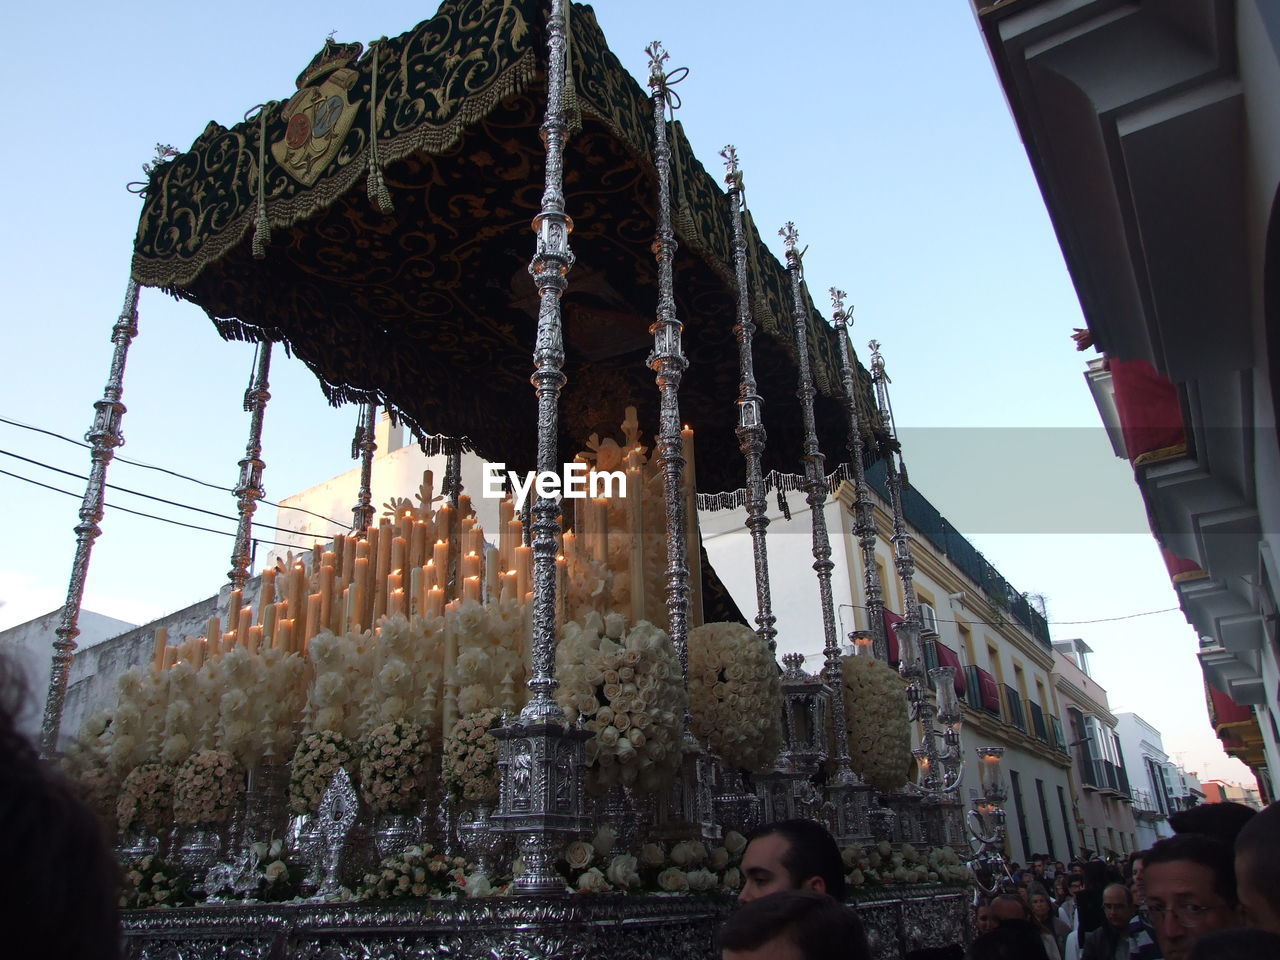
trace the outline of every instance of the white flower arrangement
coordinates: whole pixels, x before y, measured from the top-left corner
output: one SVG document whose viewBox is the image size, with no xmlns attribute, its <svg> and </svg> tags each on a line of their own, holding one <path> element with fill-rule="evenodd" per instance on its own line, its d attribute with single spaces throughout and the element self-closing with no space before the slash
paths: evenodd
<svg viewBox="0 0 1280 960">
<path fill-rule="evenodd" d="M 180 869 L 155 855 L 147 855 L 125 866 L 119 904 L 122 909 L 169 908 L 182 905 L 188 901 L 187 893 L 188 879 Z"/>
<path fill-rule="evenodd" d="M 184 825 L 223 823 L 228 819 L 244 789 L 243 772 L 229 751 L 203 750 L 189 756 L 178 769 L 173 782 L 173 816 L 176 823 Z"/>
<path fill-rule="evenodd" d="M 846 878 L 853 889 L 892 884 L 940 883 L 954 885 L 966 885 L 969 880 L 969 871 L 961 862 L 955 850 L 946 846 L 922 849 L 906 842 L 896 848 L 885 840 L 877 844 L 865 847 L 850 846 L 842 850 L 842 858 L 849 873 Z"/>
<path fill-rule="evenodd" d="M 622 783 L 644 793 L 655 793 L 671 780 L 680 764 L 680 726 L 687 703 L 679 664 L 666 633 L 642 620 L 626 631 L 624 617 L 613 612 L 603 619 L 591 612 L 584 621 L 567 623 L 556 651 L 556 673 L 561 683 L 555 695 L 570 721 L 581 721 L 595 736 L 587 743 L 588 789 L 601 794 L 610 786 Z"/>
<path fill-rule="evenodd" d="M 782 709 L 781 681 L 776 662 L 765 641 L 754 631 L 742 624 L 725 622 L 700 625 L 689 632 L 689 697 L 694 735 L 733 767 L 758 772 L 773 768 L 782 745 L 781 715 Z"/>
<path fill-rule="evenodd" d="M 303 737 L 294 754 L 290 772 L 289 795 L 290 809 L 297 814 L 313 813 L 319 808 L 320 802 L 332 778 L 342 766 L 350 769 L 354 756 L 354 751 L 350 742 L 339 733 L 332 730 L 323 730 Z"/>
<path fill-rule="evenodd" d="M 430 745 L 421 727 L 413 721 L 402 718 L 376 727 L 361 741 L 359 773 L 361 794 L 369 808 L 376 813 L 390 812 L 403 813 L 412 811 L 422 800 L 424 760 L 430 753 Z"/>
<path fill-rule="evenodd" d="M 458 691 L 457 709 L 460 715 L 468 715 L 502 703 L 505 693 L 512 698 L 511 709 L 522 707 L 526 688 L 525 666 L 522 654 L 530 624 L 526 617 L 527 607 L 513 600 L 500 604 L 482 605 L 468 599 L 447 614 L 448 628 L 454 632 L 458 652 L 453 668 Z"/>
<path fill-rule="evenodd" d="M 901 789 L 906 782 L 912 765 L 910 728 L 903 682 L 888 665 L 871 657 L 843 657 L 842 662 L 844 685 L 844 701 L 851 766 L 864 780 L 879 790 L 887 792 Z"/>
<path fill-rule="evenodd" d="M 356 899 L 437 898 L 465 896 L 476 877 L 475 867 L 461 857 L 449 857 L 435 852 L 430 843 L 406 848 L 402 854 L 382 860 L 377 872 L 366 874 L 356 892 Z M 492 890 L 486 878 L 480 892 L 474 895 L 489 895 Z"/>
<path fill-rule="evenodd" d="M 498 742 L 489 731 L 501 724 L 501 713 L 495 709 L 486 709 L 456 720 L 445 741 L 442 765 L 442 773 L 445 786 L 455 798 L 466 805 L 491 804 L 498 799 Z"/>
<path fill-rule="evenodd" d="M 173 773 L 171 768 L 157 763 L 146 763 L 134 767 L 125 778 L 121 786 L 117 804 L 117 821 L 124 828 L 140 823 L 156 831 L 171 825 L 173 812 Z"/>
</svg>

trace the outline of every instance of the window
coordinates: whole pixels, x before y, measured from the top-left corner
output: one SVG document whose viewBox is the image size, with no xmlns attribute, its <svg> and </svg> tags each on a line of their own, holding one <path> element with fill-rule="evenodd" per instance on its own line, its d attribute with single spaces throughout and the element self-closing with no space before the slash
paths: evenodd
<svg viewBox="0 0 1280 960">
<path fill-rule="evenodd" d="M 1057 785 L 1057 792 L 1061 816 L 1067 843 L 1069 858 L 1074 859 L 1076 855 L 1073 838 L 1074 833 L 1068 811 L 1066 802 L 1064 789 L 1062 785 Z"/>
<path fill-rule="evenodd" d="M 1014 800 L 1017 823 L 1023 850 L 1021 858 L 1022 863 L 1029 862 L 1032 852 L 1029 835 L 1027 828 L 1024 806 L 1020 786 L 1020 777 L 1017 771 L 1009 771 L 1011 791 Z"/>
<path fill-rule="evenodd" d="M 1041 814 L 1047 852 L 1051 860 L 1057 859 L 1048 810 L 1045 798 L 1043 780 L 1037 778 L 1034 782 Z"/>
<path fill-rule="evenodd" d="M 957 623 L 957 627 L 960 640 L 960 650 L 965 658 L 966 664 L 976 664 L 975 653 L 973 642 L 972 633 L 968 626 L 962 623 Z M 1278 733 L 1276 739 L 1280 742 L 1280 733 Z"/>
</svg>

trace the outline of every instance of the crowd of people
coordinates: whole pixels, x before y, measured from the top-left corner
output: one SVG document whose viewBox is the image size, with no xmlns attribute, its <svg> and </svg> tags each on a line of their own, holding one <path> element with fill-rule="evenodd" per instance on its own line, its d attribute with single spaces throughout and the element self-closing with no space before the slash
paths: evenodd
<svg viewBox="0 0 1280 960">
<path fill-rule="evenodd" d="M 1280 803 L 1260 812 L 1230 803 L 1203 805 L 1170 818 L 1175 834 L 1120 864 L 1094 859 L 1063 864 L 1038 856 L 1027 869 L 1012 865 L 1000 894 L 976 905 L 976 937 L 968 947 L 969 960 L 1280 960 Z M 0 880 L 0 915 L 8 920 L 9 940 L 30 943 L 21 956 L 84 960 L 119 957 L 118 868 L 98 821 L 61 776 L 43 764 L 13 724 L 19 690 L 0 658 L 0 840 L 9 860 Z M 718 947 L 722 960 L 870 960 L 872 953 L 855 907 L 846 905 L 845 866 L 833 837 L 816 821 L 792 820 L 764 825 L 753 832 L 743 856 L 739 905 L 721 930 Z"/>
<path fill-rule="evenodd" d="M 1026 869 L 1013 863 L 999 895 L 978 903 L 975 921 L 978 935 L 968 950 L 971 960 L 1266 960 L 1280 960 L 1280 805 L 1273 805 L 1260 813 L 1238 803 L 1205 804 L 1173 815 L 1169 822 L 1175 833 L 1121 862 L 1074 860 L 1068 864 L 1037 856 Z"/>
</svg>

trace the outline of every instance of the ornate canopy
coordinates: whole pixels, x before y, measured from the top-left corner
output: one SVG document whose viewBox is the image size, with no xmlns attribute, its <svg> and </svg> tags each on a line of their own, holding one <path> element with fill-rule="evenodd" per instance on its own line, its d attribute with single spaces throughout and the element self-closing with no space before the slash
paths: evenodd
<svg viewBox="0 0 1280 960">
<path fill-rule="evenodd" d="M 533 466 L 536 431 L 530 377 L 538 296 L 526 270 L 535 244 L 528 225 L 540 207 L 544 155 L 538 132 L 544 111 L 545 57 L 544 12 L 538 0 L 446 0 L 437 14 L 406 34 L 371 45 L 328 43 L 298 79 L 298 90 L 230 129 L 211 123 L 190 149 L 153 169 L 132 260 L 134 277 L 202 306 L 225 338 L 280 341 L 315 372 L 333 403 L 376 400 L 393 408 L 420 434 L 455 437 L 482 456 L 523 470 Z M 590 6 L 572 8 L 570 72 L 579 122 L 565 158 L 565 191 L 577 259 L 564 300 L 567 384 L 561 398 L 561 450 L 570 455 L 592 431 L 614 433 L 628 404 L 636 404 L 646 436 L 656 431 L 657 392 L 646 362 L 657 295 L 652 243 L 656 187 L 650 100 L 608 49 Z M 704 492 L 740 487 L 743 472 L 735 435 L 738 374 L 731 236 L 723 191 L 692 153 L 678 122 L 672 125 L 677 253 L 675 287 L 690 365 L 679 394 L 683 418 L 699 431 L 698 484 Z M 769 432 L 765 468 L 798 471 L 802 457 L 789 280 L 748 219 L 750 280 L 754 301 L 756 371 Z M 836 335 L 810 303 L 808 323 L 820 435 L 829 465 L 844 459 L 845 428 Z M 864 423 L 875 422 L 866 373 L 859 368 Z M 394 209 L 379 209 L 380 176 Z"/>
</svg>

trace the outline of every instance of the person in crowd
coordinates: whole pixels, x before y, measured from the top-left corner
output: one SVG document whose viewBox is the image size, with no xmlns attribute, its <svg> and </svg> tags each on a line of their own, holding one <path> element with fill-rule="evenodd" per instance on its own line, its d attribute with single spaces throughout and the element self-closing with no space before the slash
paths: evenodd
<svg viewBox="0 0 1280 960">
<path fill-rule="evenodd" d="M 1280 804 L 1273 803 L 1259 814 L 1248 821 L 1237 836 L 1234 847 L 1235 858 L 1234 863 L 1238 897 L 1244 924 L 1280 935 Z"/>
<path fill-rule="evenodd" d="M 1143 910 L 1145 906 L 1145 888 L 1143 882 L 1143 873 L 1145 869 L 1145 851 L 1138 851 L 1133 857 L 1130 864 L 1129 885 L 1136 909 Z"/>
<path fill-rule="evenodd" d="M 1280 960 L 1280 935 L 1257 928 L 1233 928 L 1213 932 L 1199 938 L 1191 949 L 1190 960 Z"/>
<path fill-rule="evenodd" d="M 1012 921 L 1001 925 L 989 932 L 975 938 L 966 954 L 966 960 L 1048 960 L 1043 942 L 1032 925 L 1024 921 Z"/>
<path fill-rule="evenodd" d="M 1212 836 L 1188 833 L 1160 840 L 1144 854 L 1143 885 L 1145 889 L 1147 912 L 1164 960 L 1187 960 L 1197 939 L 1212 931 L 1239 925 L 1237 892 L 1232 848 Z"/>
<path fill-rule="evenodd" d="M 992 919 L 995 925 L 999 926 L 1011 921 L 1028 922 L 1030 918 L 1028 906 L 1020 896 L 1013 894 L 1001 894 L 992 901 L 990 910 Z"/>
<path fill-rule="evenodd" d="M 1128 960 L 1130 952 L 1129 932 L 1134 910 L 1132 896 L 1127 886 L 1121 883 L 1114 883 L 1107 886 L 1103 891 L 1104 924 L 1087 935 L 1083 940 L 1082 960 Z"/>
<path fill-rule="evenodd" d="M 825 828 L 813 821 L 796 819 L 766 824 L 752 832 L 741 865 L 743 885 L 738 898 L 743 903 L 783 890 L 809 889 L 829 895 L 841 902 L 845 899 L 846 885 L 843 860 L 835 840 Z"/>
<path fill-rule="evenodd" d="M 854 909 L 838 902 L 826 893 L 807 888 L 782 890 L 748 900 L 728 919 L 720 933 L 719 942 L 722 960 L 870 960 L 871 955 L 864 929 Z"/>
<path fill-rule="evenodd" d="M 1102 899 L 1104 889 L 1110 881 L 1108 869 L 1103 861 L 1095 859 L 1087 862 L 1083 868 L 1084 887 L 1077 895 L 1077 915 L 1076 926 L 1080 933 L 1082 948 L 1084 937 L 1100 927 L 1105 921 Z"/>
<path fill-rule="evenodd" d="M 996 923 L 992 917 L 991 912 L 991 902 L 985 899 L 981 899 L 978 903 L 975 910 L 975 928 L 978 935 L 985 934 L 996 927 Z"/>
<path fill-rule="evenodd" d="M 119 869 L 97 817 L 76 795 L 70 784 L 58 773 L 42 764 L 31 744 L 18 732 L 15 721 L 25 691 L 12 665 L 0 657 L 0 844 L 5 868 L 0 873 L 0 915 L 9 945 L 25 944 L 16 948 L 25 960 L 118 960 L 120 955 Z"/>
<path fill-rule="evenodd" d="M 1203 803 L 1185 810 L 1175 812 L 1169 816 L 1168 822 L 1175 834 L 1193 833 L 1215 837 L 1229 846 L 1233 846 L 1241 830 L 1258 812 L 1243 804 L 1232 802 Z"/>
<path fill-rule="evenodd" d="M 1082 878 L 1073 875 L 1063 874 L 1062 879 L 1067 895 L 1060 901 L 1058 915 L 1063 924 L 1070 929 L 1074 929 L 1076 925 L 1077 903 L 1077 897 L 1084 885 Z"/>
<path fill-rule="evenodd" d="M 1033 883 L 1028 888 L 1031 919 L 1044 941 L 1046 953 L 1051 960 L 1061 960 L 1066 937 L 1071 929 L 1059 920 L 1047 891 L 1042 885 Z"/>
</svg>

